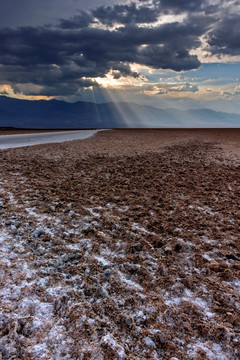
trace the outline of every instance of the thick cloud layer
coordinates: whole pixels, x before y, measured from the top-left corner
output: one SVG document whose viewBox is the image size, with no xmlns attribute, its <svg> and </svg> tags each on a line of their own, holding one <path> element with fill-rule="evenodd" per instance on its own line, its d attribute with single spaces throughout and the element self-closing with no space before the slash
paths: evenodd
<svg viewBox="0 0 240 360">
<path fill-rule="evenodd" d="M 98 7 L 104 4 L 107 5 L 111 5 L 115 3 L 122 3 L 126 0 L 7 0 L 9 1 L 1 0 L 0 15 L 0 23 L 3 27 L 7 26 L 15 28 L 19 26 L 42 26 L 46 24 L 50 24 L 61 18 L 68 18 L 77 13 L 79 9 L 84 10 Z"/>
<path fill-rule="evenodd" d="M 206 6 L 206 2 L 203 0 L 158 0 L 154 0 L 154 3 L 158 5 L 165 11 L 170 13 L 172 12 L 177 13 L 181 13 L 185 11 L 195 12 L 198 11 Z"/>
<path fill-rule="evenodd" d="M 233 55 L 240 55 L 240 14 L 234 14 L 220 21 L 217 25 L 209 34 L 209 38 L 208 42 L 210 46 L 210 50 L 212 54 L 216 54 L 220 55 L 224 54 Z"/>
<path fill-rule="evenodd" d="M 21 91 L 29 95 L 65 96 L 79 94 L 82 89 L 99 85 L 93 78 L 104 77 L 110 70 L 115 80 L 127 76 L 135 78 L 141 75 L 131 69 L 131 64 L 138 64 L 150 67 L 154 69 L 168 69 L 176 71 L 184 71 L 199 68 L 201 64 L 197 56 L 192 54 L 193 50 L 200 49 L 202 36 L 206 38 L 209 53 L 218 54 L 239 55 L 240 49 L 239 16 L 227 13 L 225 18 L 220 17 L 220 11 L 217 5 L 213 5 L 207 0 L 160 0 L 142 1 L 134 3 L 122 4 L 115 4 L 111 6 L 101 6 L 92 10 L 83 10 L 68 19 L 61 19 L 54 25 L 36 27 L 0 28 L 0 84 L 9 84 L 17 92 Z M 181 19 L 170 23 L 165 20 L 166 14 L 182 15 Z"/>
<path fill-rule="evenodd" d="M 102 6 L 92 11 L 93 16 L 98 19 L 102 23 L 108 25 L 114 25 L 115 23 L 122 24 L 133 24 L 133 23 L 137 24 L 146 23 L 148 24 L 157 21 L 158 17 L 158 13 L 157 9 L 153 7 L 143 6 L 139 6 L 135 3 L 130 3 L 132 4 L 126 5 Z"/>
</svg>

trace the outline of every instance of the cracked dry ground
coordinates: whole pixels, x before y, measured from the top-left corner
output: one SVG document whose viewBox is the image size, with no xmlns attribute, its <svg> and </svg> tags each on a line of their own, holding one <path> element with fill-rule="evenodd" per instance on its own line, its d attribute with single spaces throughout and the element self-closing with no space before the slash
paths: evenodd
<svg viewBox="0 0 240 360">
<path fill-rule="evenodd" d="M 228 159 L 218 143 L 196 133 L 173 132 L 169 136 L 169 146 L 160 146 L 167 138 L 162 131 L 122 131 L 101 132 L 91 139 L 63 144 L 55 144 L 1 151 L 0 210 L 1 215 L 0 240 L 1 287 L 0 350 L 3 359 L 213 359 L 240 359 L 240 307 L 239 192 L 239 162 Z"/>
</svg>

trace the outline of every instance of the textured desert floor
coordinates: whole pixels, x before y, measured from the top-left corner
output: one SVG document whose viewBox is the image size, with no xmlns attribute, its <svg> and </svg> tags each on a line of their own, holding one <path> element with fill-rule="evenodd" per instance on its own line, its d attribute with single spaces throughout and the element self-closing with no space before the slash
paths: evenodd
<svg viewBox="0 0 240 360">
<path fill-rule="evenodd" d="M 167 130 L 114 130 L 98 133 L 89 139 L 59 144 L 53 144 L 0 151 L 0 309 L 0 351 L 3 359 L 106 359 L 227 360 L 240 359 L 240 246 L 239 242 L 240 198 L 239 176 L 240 164 L 240 130 Z"/>
</svg>

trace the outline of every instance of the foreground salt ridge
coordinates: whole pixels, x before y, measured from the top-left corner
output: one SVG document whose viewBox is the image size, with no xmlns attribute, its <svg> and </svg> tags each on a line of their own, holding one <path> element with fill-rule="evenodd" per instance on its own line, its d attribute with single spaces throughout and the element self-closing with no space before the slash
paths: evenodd
<svg viewBox="0 0 240 360">
<path fill-rule="evenodd" d="M 14 323 L 16 339 L 18 337 L 17 330 L 19 326 L 26 326 L 26 322 L 30 322 L 24 331 L 31 333 L 35 332 L 36 336 L 32 336 L 28 349 L 29 353 L 38 358 L 59 358 L 66 359 L 70 358 L 71 339 L 68 335 L 65 328 L 61 325 L 61 319 L 56 319 L 55 314 L 56 303 L 61 302 L 61 298 L 69 297 L 69 292 L 76 291 L 84 296 L 84 279 L 80 276 L 75 276 L 59 286 L 51 286 L 52 270 L 48 270 L 49 260 L 38 262 L 38 271 L 32 269 L 33 265 L 28 259 L 29 255 L 24 248 L 26 242 L 19 238 L 16 245 L 14 236 L 5 230 L 1 232 L 1 245 L 2 249 L 1 260 L 11 268 L 11 275 L 14 279 L 14 284 L 10 279 L 2 289 L 1 294 L 3 302 L 3 308 L 16 306 L 15 312 L 11 312 L 11 317 L 8 321 L 8 326 L 11 318 L 10 329 Z M 70 253 L 69 249 L 81 251 L 83 257 L 87 256 L 88 260 L 95 258 L 105 268 L 109 269 L 112 262 L 119 254 L 106 247 L 98 255 L 93 253 L 90 239 L 80 239 L 79 244 L 69 245 L 63 239 L 61 246 L 65 254 L 71 254 L 73 259 L 78 259 L 80 254 Z M 172 295 L 163 293 L 163 301 L 168 306 L 180 305 L 182 301 L 187 301 L 194 305 L 208 317 L 214 317 L 214 313 L 210 312 L 206 301 L 196 297 L 188 290 L 180 290 L 183 295 L 177 296 L 178 288 L 177 283 L 172 290 Z M 194 357 L 197 349 L 201 348 L 207 352 L 210 359 L 228 359 L 220 344 L 202 343 L 197 339 L 189 346 L 189 359 Z M 32 210 L 25 208 L 28 215 L 25 219 L 29 221 L 28 216 L 33 216 L 37 221 L 34 227 L 41 228 L 44 234 L 49 234 L 52 239 L 56 230 L 49 231 L 49 224 L 60 223 L 54 216 L 42 216 L 36 212 L 35 206 Z M 120 359 L 125 359 L 124 344 L 118 343 L 111 333 L 107 333 L 95 346 L 98 348 L 100 344 L 110 347 Z M 114 267 L 119 285 L 136 294 L 132 296 L 145 297 L 141 292 L 143 288 L 137 282 L 127 279 L 125 275 Z M 146 318 L 149 311 L 156 314 L 157 309 L 144 307 L 129 316 L 134 318 L 138 327 Z M 106 315 L 101 319 L 94 319 L 83 314 L 80 319 L 93 327 L 98 320 L 111 323 Z M 159 358 L 154 349 L 157 344 L 149 337 L 145 337 L 146 347 L 151 349 L 151 353 L 154 358 Z M 81 237 L 81 230 L 77 230 L 73 220 L 73 227 L 64 233 L 67 236 L 76 234 Z M 92 225 L 93 217 L 82 217 L 82 227 L 87 228 Z M 108 296 L 107 289 L 107 280 L 98 288 L 103 298 Z M 53 256 L 54 266 L 61 267 L 62 263 L 62 256 Z M 146 254 L 147 259 L 151 259 L 150 265 L 152 275 L 156 264 L 156 259 Z M 8 193 L 10 203 L 18 205 L 12 194 Z M 51 298 L 35 295 L 40 291 L 49 294 Z M 62 279 L 69 278 L 69 274 L 61 271 Z M 133 228 L 146 232 L 144 228 L 133 224 Z M 79 304 L 72 302 L 69 298 L 68 305 L 73 307 Z M 158 330 L 150 329 L 148 335 L 152 336 Z M 115 302 L 124 303 L 124 299 L 113 298 Z M 8 349 L 9 353 L 14 352 L 14 348 L 9 344 Z M 41 244 L 38 251 L 48 252 Z M 101 214 L 90 211 L 99 219 Z M 91 303 L 95 299 L 91 297 L 87 300 Z M 24 211 L 24 207 L 19 206 L 19 210 Z M 85 268 L 85 273 L 89 274 L 89 269 Z M 33 287 L 36 293 L 31 296 Z M 39 331 L 44 333 L 44 337 L 40 336 Z M 13 270 L 11 264 L 14 260 Z M 56 306 L 61 307 L 62 303 Z M 103 213 L 105 209 L 101 207 Z M 104 236 L 103 231 L 100 236 Z M 96 222 L 97 226 L 101 224 Z M 101 303 L 101 300 L 95 301 Z M 137 331 L 141 331 L 140 327 Z"/>
<path fill-rule="evenodd" d="M 171 288 L 150 290 L 147 283 L 152 282 L 159 272 L 159 262 L 165 254 L 173 251 L 168 243 L 157 250 L 146 240 L 145 235 L 155 236 L 155 232 L 149 231 L 143 223 L 134 221 L 126 227 L 122 220 L 129 209 L 118 203 L 112 203 L 83 206 L 80 212 L 75 211 L 73 204 L 69 203 L 62 213 L 57 210 L 58 201 L 48 204 L 50 210 L 47 215 L 43 212 L 30 189 L 20 199 L 8 189 L 14 189 L 20 181 L 27 191 L 27 180 L 15 174 L 10 181 L 2 181 L 1 188 L 2 205 L 7 207 L 8 211 L 3 213 L 1 238 L 5 283 L 2 291 L 3 299 L 3 321 L 7 329 L 1 340 L 5 358 L 16 353 L 22 345 L 33 358 L 69 359 L 75 348 L 75 339 L 70 336 L 75 332 L 81 333 L 80 342 L 82 354 L 78 358 L 84 358 L 84 354 L 91 354 L 92 358 L 104 359 L 104 351 L 112 354 L 112 358 L 124 359 L 132 348 L 135 354 L 134 358 L 139 359 L 139 350 L 143 359 L 161 359 L 160 344 L 167 341 L 164 334 L 168 328 L 175 328 L 174 312 L 189 307 L 203 319 L 217 325 L 219 316 L 212 309 L 212 295 L 203 287 L 196 292 L 189 291 L 176 274 Z M 229 328 L 226 334 L 228 346 L 216 342 L 193 337 L 188 344 L 182 338 L 175 338 L 173 342 L 180 348 L 187 348 L 188 359 L 195 359 L 201 348 L 206 353 L 209 359 L 225 359 L 234 358 L 231 344 L 240 340 Z M 195 244 L 181 235 L 182 228 L 177 228 L 178 244 L 186 249 L 183 261 L 186 273 L 193 275 L 205 272 L 195 264 Z M 239 279 L 235 278 L 232 282 L 222 282 L 222 292 L 235 295 L 230 305 L 238 312 Z M 132 246 L 122 239 L 114 236 L 120 227 L 132 240 Z M 233 259 L 225 260 L 212 252 L 210 260 L 206 258 L 206 265 L 214 259 L 234 263 Z M 167 276 L 168 268 L 161 268 L 163 275 Z M 92 229 L 97 233 L 98 243 L 93 236 Z M 140 263 L 136 262 L 132 256 L 137 256 L 141 259 Z M 67 313 L 69 320 L 67 327 L 64 321 Z M 138 344 L 137 338 L 141 339 L 142 345 Z M 115 312 L 115 318 L 111 317 L 111 312 Z M 209 242 L 217 240 L 204 238 Z M 111 223 L 112 229 L 105 225 Z M 220 212 L 214 212 L 221 216 Z"/>
</svg>

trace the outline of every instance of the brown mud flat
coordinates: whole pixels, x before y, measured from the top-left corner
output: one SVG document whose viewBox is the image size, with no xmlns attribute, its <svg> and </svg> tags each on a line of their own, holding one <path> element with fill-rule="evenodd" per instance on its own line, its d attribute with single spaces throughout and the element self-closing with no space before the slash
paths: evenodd
<svg viewBox="0 0 240 360">
<path fill-rule="evenodd" d="M 239 181 L 240 159 L 239 152 L 240 130 L 118 130 L 101 132 L 89 139 L 61 144 L 53 144 L 0 151 L 0 210 L 1 216 L 0 239 L 1 288 L 0 349 L 3 359 L 151 359 L 237 360 L 240 356 L 240 260 L 239 227 L 240 219 L 239 198 L 240 192 Z"/>
</svg>

